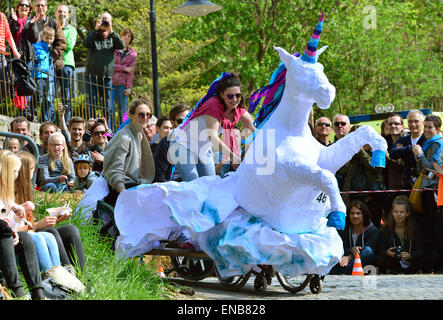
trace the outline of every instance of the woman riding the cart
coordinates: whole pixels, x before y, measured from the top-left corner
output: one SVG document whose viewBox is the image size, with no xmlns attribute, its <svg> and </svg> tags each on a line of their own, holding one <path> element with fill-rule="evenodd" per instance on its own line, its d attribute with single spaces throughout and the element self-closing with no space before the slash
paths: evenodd
<svg viewBox="0 0 443 320">
<path fill-rule="evenodd" d="M 103 168 L 103 176 L 107 181 L 109 189 L 109 194 L 105 197 L 104 201 L 114 207 L 119 194 L 129 188 L 142 184 L 152 183 L 154 177 L 155 169 L 152 153 L 146 137 L 143 133 L 143 129 L 148 125 L 149 120 L 152 116 L 150 103 L 147 100 L 137 99 L 131 102 L 128 107 L 128 115 L 130 122 L 118 131 L 116 133 L 108 144 L 105 150 Z"/>
</svg>

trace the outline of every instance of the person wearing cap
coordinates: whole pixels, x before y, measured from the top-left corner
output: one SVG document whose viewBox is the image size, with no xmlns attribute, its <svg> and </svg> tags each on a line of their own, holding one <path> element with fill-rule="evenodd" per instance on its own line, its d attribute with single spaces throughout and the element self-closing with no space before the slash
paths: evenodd
<svg viewBox="0 0 443 320">
<path fill-rule="evenodd" d="M 101 175 L 97 172 L 92 170 L 92 164 L 91 166 L 92 161 L 90 157 L 85 154 L 80 154 L 74 161 L 74 165 L 75 173 L 76 177 L 74 181 L 73 190 L 78 193 L 79 192 L 83 192 L 89 188 L 95 180 L 97 178 Z"/>
</svg>

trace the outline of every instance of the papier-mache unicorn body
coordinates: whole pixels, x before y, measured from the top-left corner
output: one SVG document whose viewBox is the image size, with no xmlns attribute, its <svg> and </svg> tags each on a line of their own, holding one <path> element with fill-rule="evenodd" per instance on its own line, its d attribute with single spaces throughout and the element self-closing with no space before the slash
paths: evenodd
<svg viewBox="0 0 443 320">
<path fill-rule="evenodd" d="M 328 147 L 324 147 L 313 138 L 308 123 L 308 118 L 314 102 L 321 108 L 328 108 L 334 100 L 336 90 L 329 82 L 323 71 L 323 66 L 317 61 L 319 54 L 325 49 L 316 50 L 323 25 L 323 15 L 302 57 L 291 55 L 281 48 L 276 48 L 282 61 L 279 70 L 284 70 L 279 79 L 284 85 L 280 93 L 281 97 L 257 124 L 257 129 L 245 157 L 236 172 L 223 179 L 217 176 L 204 177 L 188 182 L 172 182 L 143 185 L 125 191 L 120 194 L 115 207 L 115 219 L 120 232 L 116 245 L 117 255 L 129 257 L 140 255 L 159 245 L 159 240 L 172 239 L 185 232 L 196 247 L 206 252 L 214 262 L 221 276 L 225 277 L 244 274 L 258 265 L 272 265 L 275 270 L 285 275 L 310 274 L 325 275 L 343 256 L 342 241 L 335 229 L 344 229 L 345 206 L 341 198 L 334 173 L 367 143 L 373 148 L 373 165 L 383 166 L 387 147 L 385 140 L 371 128 L 364 126 Z M 90 192 L 103 196 L 107 191 L 99 185 L 102 181 L 92 186 L 85 197 L 91 203 Z"/>
</svg>

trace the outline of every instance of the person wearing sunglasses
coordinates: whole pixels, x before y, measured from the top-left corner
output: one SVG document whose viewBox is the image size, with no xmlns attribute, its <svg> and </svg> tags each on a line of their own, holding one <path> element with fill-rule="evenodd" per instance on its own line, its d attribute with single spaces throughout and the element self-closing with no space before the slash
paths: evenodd
<svg viewBox="0 0 443 320">
<path fill-rule="evenodd" d="M 332 131 L 332 125 L 330 120 L 326 117 L 321 117 L 316 120 L 314 130 L 315 137 L 319 142 L 325 146 L 327 146 L 331 143 L 329 137 Z"/>
<path fill-rule="evenodd" d="M 181 181 L 182 179 L 175 166 L 168 161 L 168 152 L 170 144 L 170 141 L 173 135 L 174 130 L 180 125 L 181 125 L 186 117 L 190 110 L 190 106 L 183 104 L 179 104 L 169 111 L 169 119 L 172 120 L 174 129 L 166 136 L 159 140 L 158 144 L 154 151 L 155 175 L 154 182 L 164 182 L 172 180 L 177 181 Z"/>
<path fill-rule="evenodd" d="M 338 114 L 334 116 L 333 123 L 333 129 L 335 133 L 334 142 L 342 138 L 348 134 L 350 130 L 350 121 L 348 115 Z"/>
<path fill-rule="evenodd" d="M 35 59 L 35 54 L 34 49 L 32 44 L 38 42 L 38 32 L 36 22 L 36 17 L 31 18 L 30 16 L 33 9 L 32 6 L 28 0 L 19 0 L 15 8 L 11 8 L 11 14 L 8 19 L 10 29 L 18 50 L 21 55 L 21 59 L 25 61 L 30 67 L 29 62 L 33 59 Z"/>
<path fill-rule="evenodd" d="M 244 101 L 241 91 L 241 83 L 238 75 L 224 72 L 221 77 L 213 82 L 208 93 L 203 100 L 193 111 L 190 117 L 180 126 L 180 130 L 175 130 L 175 135 L 169 148 L 173 148 L 170 152 L 173 156 L 180 174 L 184 181 L 190 181 L 203 176 L 216 175 L 213 152 L 223 152 L 223 162 L 231 164 L 235 170 L 241 162 L 241 154 L 235 138 L 234 127 L 240 120 L 244 127 L 251 132 L 255 130 L 252 117 L 243 107 Z M 219 138 L 221 128 L 223 139 Z"/>
<path fill-rule="evenodd" d="M 104 201 L 114 207 L 119 194 L 127 189 L 135 186 L 141 184 L 151 183 L 154 179 L 155 169 L 153 157 L 148 140 L 143 132 L 152 116 L 152 104 L 145 100 L 139 99 L 133 99 L 128 106 L 128 115 L 130 122 L 118 130 L 107 145 L 105 149 L 103 165 L 103 175 L 108 184 L 109 190 L 109 194 L 105 197 Z"/>
<path fill-rule="evenodd" d="M 92 166 L 92 170 L 98 172 L 102 172 L 103 169 L 104 151 L 108 142 L 107 133 L 107 129 L 104 123 L 100 122 L 96 122 L 91 128 L 91 137 L 90 144 L 83 153 L 84 154 L 88 155 L 91 159 Z"/>
</svg>

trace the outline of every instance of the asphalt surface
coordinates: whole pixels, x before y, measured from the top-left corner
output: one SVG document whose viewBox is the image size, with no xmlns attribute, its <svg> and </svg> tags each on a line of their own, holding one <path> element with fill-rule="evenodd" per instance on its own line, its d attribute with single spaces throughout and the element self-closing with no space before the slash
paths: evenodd
<svg viewBox="0 0 443 320">
<path fill-rule="evenodd" d="M 276 277 L 272 278 L 272 282 L 263 293 L 257 293 L 254 289 L 254 283 L 255 277 L 251 276 L 245 286 L 239 290 L 227 288 L 221 285 L 216 277 L 210 277 L 200 281 L 189 281 L 181 279 L 173 279 L 173 281 L 182 286 L 191 288 L 194 292 L 194 295 L 185 294 L 181 295 L 180 299 L 189 300 L 403 300 L 443 300 L 443 275 L 425 274 L 417 275 L 395 275 L 339 276 L 331 275 L 324 278 L 322 291 L 317 294 L 313 294 L 308 286 L 300 292 L 294 294 L 287 291 L 280 285 Z"/>
</svg>

